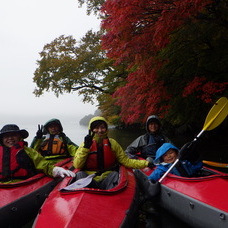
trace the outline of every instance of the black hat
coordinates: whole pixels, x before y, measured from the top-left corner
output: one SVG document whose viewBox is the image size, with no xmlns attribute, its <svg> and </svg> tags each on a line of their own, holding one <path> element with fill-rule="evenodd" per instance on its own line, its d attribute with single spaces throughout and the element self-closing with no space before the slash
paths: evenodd
<svg viewBox="0 0 228 228">
<path fill-rule="evenodd" d="M 20 130 L 18 126 L 14 124 L 8 124 L 4 126 L 3 127 L 0 131 L 0 138 L 2 138 L 5 133 L 16 132 L 14 133 L 19 133 L 22 138 L 24 139 L 28 137 L 29 135 L 29 133 L 24 129 Z"/>
</svg>

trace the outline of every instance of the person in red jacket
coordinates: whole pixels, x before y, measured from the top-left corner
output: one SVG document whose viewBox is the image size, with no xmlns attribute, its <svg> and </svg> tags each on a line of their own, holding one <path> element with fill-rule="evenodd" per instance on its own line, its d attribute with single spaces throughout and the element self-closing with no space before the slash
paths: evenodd
<svg viewBox="0 0 228 228">
<path fill-rule="evenodd" d="M 46 175 L 54 177 L 75 176 L 75 174 L 69 170 L 65 170 L 64 168 L 52 165 L 47 161 L 35 150 L 27 146 L 27 142 L 23 140 L 28 137 L 29 133 L 24 129 L 20 130 L 18 126 L 14 124 L 6 124 L 0 131 L 0 182 L 4 183 L 8 183 L 15 182 L 26 179 L 34 175 L 38 172 L 44 172 Z"/>
</svg>

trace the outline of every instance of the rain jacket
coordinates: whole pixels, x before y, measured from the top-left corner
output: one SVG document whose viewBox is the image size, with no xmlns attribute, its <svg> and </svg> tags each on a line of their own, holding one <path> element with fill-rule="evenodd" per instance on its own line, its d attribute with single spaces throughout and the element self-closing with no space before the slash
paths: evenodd
<svg viewBox="0 0 228 228">
<path fill-rule="evenodd" d="M 77 145 L 70 140 L 63 132 L 63 128 L 61 122 L 57 119 L 52 119 L 45 123 L 44 128 L 44 133 L 45 135 L 40 139 L 36 138 L 35 136 L 31 144 L 31 147 L 38 151 L 40 153 L 48 160 L 53 164 L 54 164 L 67 157 L 74 157 L 76 151 L 78 147 L 78 145 Z M 54 155 L 53 151 L 42 151 L 42 147 L 43 147 L 50 142 L 48 141 L 55 141 L 55 143 L 61 143 L 61 150 L 57 151 Z M 56 135 L 50 135 L 48 132 L 48 125 L 51 123 L 57 123 L 60 127 L 60 134 Z M 53 148 L 53 145 L 49 147 Z"/>
<path fill-rule="evenodd" d="M 139 169 L 144 168 L 148 166 L 149 162 L 145 160 L 137 160 L 128 158 L 121 146 L 119 144 L 115 139 L 109 138 L 111 149 L 116 158 L 117 163 L 118 163 L 126 167 L 131 168 Z M 82 143 L 76 152 L 73 164 L 75 168 L 82 169 L 85 167 L 86 161 L 90 151 L 90 149 L 84 148 L 84 143 Z M 96 176 L 93 180 L 99 181 L 103 180 L 111 171 L 106 171 L 100 176 Z M 107 138 L 107 134 L 104 135 L 103 138 L 97 136 L 99 135 L 95 134 L 93 138 L 93 140 L 94 140 L 98 143 L 102 142 L 104 138 Z M 91 123 L 97 120 L 101 120 L 107 123 L 107 121 L 102 117 L 95 117 L 90 120 L 89 127 L 90 130 Z M 92 171 L 84 170 L 87 174 L 91 174 L 96 172 L 97 171 Z"/>
<path fill-rule="evenodd" d="M 156 157 L 154 161 L 154 165 L 155 164 L 158 166 L 156 168 L 151 174 L 148 178 L 150 180 L 155 181 L 159 180 L 162 176 L 169 168 L 172 164 L 168 163 L 164 163 L 162 160 L 162 156 L 170 149 L 173 149 L 177 151 L 178 153 L 179 149 L 170 143 L 164 143 L 157 151 L 156 153 Z M 184 175 L 190 177 L 194 175 L 195 173 L 201 169 L 203 165 L 201 161 L 196 162 L 193 164 L 186 160 L 181 160 L 183 161 L 179 161 L 179 165 L 177 165 L 169 172 L 171 173 L 179 176 L 183 176 Z"/>
<path fill-rule="evenodd" d="M 54 167 L 53 165 L 49 164 L 49 162 L 42 157 L 38 152 L 31 148 L 24 145 L 21 149 L 26 153 L 33 164 L 35 169 L 39 172 L 39 171 L 43 172 L 47 175 L 49 176 L 53 176 L 52 172 Z M 15 180 L 10 180 L 6 183 L 16 182 L 21 180 L 17 179 L 19 180 L 14 179 Z M 22 143 L 24 144 L 24 140 Z M 21 143 L 20 141 L 19 143 Z"/>
<path fill-rule="evenodd" d="M 149 131 L 148 126 L 150 121 L 153 119 L 161 126 L 161 123 L 159 119 L 156 115 L 152 115 L 148 117 L 146 123 L 146 129 L 147 133 L 143 135 L 140 136 L 136 139 L 129 145 L 125 151 L 127 155 L 131 158 L 137 158 L 136 154 L 137 156 L 138 152 L 140 156 L 144 158 L 150 157 L 155 158 L 156 152 L 159 147 L 164 143 L 167 142 L 171 142 L 167 137 L 162 134 L 161 134 L 160 130 L 155 134 L 153 134 Z"/>
</svg>

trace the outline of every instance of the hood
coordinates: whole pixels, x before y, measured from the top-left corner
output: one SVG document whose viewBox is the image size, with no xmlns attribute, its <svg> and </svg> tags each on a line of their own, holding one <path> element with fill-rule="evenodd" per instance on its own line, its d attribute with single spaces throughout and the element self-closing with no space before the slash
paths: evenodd
<svg viewBox="0 0 228 228">
<path fill-rule="evenodd" d="M 59 125 L 60 127 L 60 132 L 63 132 L 63 128 L 61 123 L 60 120 L 54 118 L 48 121 L 44 124 L 44 130 L 46 135 L 48 132 L 48 128 L 47 130 L 48 126 L 49 125 L 52 123 L 55 123 Z"/>
<path fill-rule="evenodd" d="M 103 117 L 99 116 L 96 116 L 92 118 L 89 123 L 88 128 L 90 132 L 92 123 L 94 123 L 96 121 L 104 121 L 106 123 L 107 127 L 107 133 L 108 131 L 108 124 L 107 120 Z M 96 133 L 93 137 L 93 139 L 97 140 L 95 141 L 100 141 L 101 139 L 101 137 L 98 137 L 98 136 Z M 107 138 L 107 134 L 108 133 L 104 134 L 102 138 L 106 138 Z"/>
<path fill-rule="evenodd" d="M 91 119 L 89 122 L 88 129 L 91 129 L 91 124 L 96 121 L 99 120 L 100 120 L 105 122 L 108 128 L 108 123 L 106 119 L 104 117 L 98 116 L 96 116 L 92 118 Z"/>
<path fill-rule="evenodd" d="M 148 127 L 149 123 L 153 121 L 158 123 L 159 127 L 161 127 L 161 123 L 159 118 L 157 117 L 159 116 L 153 115 L 152 115 L 148 117 L 146 123 L 146 131 L 149 132 Z"/>
<path fill-rule="evenodd" d="M 162 162 L 161 158 L 169 149 L 173 149 L 177 151 L 179 151 L 179 149 L 170 143 L 164 143 L 156 152 L 156 157 L 154 161 L 154 164 L 158 165 L 159 164 Z"/>
</svg>

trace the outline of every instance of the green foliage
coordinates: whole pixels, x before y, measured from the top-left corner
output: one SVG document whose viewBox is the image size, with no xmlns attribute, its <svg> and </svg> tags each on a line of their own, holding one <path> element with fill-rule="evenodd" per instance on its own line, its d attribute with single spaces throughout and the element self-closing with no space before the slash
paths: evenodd
<svg viewBox="0 0 228 228">
<path fill-rule="evenodd" d="M 90 15 L 92 13 L 96 14 L 94 15 L 99 15 L 102 4 L 106 1 L 104 0 L 78 0 L 78 1 L 80 5 L 81 8 L 82 6 L 82 5 L 86 4 L 87 6 L 87 14 Z"/>
<path fill-rule="evenodd" d="M 120 107 L 116 105 L 115 106 L 116 99 L 114 99 L 111 95 L 107 94 L 103 94 L 99 96 L 98 99 L 100 110 L 103 116 L 107 119 L 109 123 L 114 124 L 115 121 L 115 126 L 118 121 L 116 120 L 119 120 Z"/>
<path fill-rule="evenodd" d="M 102 94 L 112 94 L 121 81 L 127 76 L 123 66 L 114 67 L 111 60 L 106 59 L 104 51 L 101 50 L 100 41 L 100 32 L 96 32 L 88 31 L 78 44 L 71 36 L 65 37 L 62 35 L 49 44 L 45 45 L 42 52 L 40 53 L 41 59 L 37 61 L 38 67 L 35 72 L 33 79 L 37 86 L 34 92 L 37 96 L 42 95 L 44 91 L 53 91 L 57 97 L 65 92 L 70 93 L 76 91 L 83 96 L 83 102 L 93 102 L 99 96 Z"/>
</svg>

